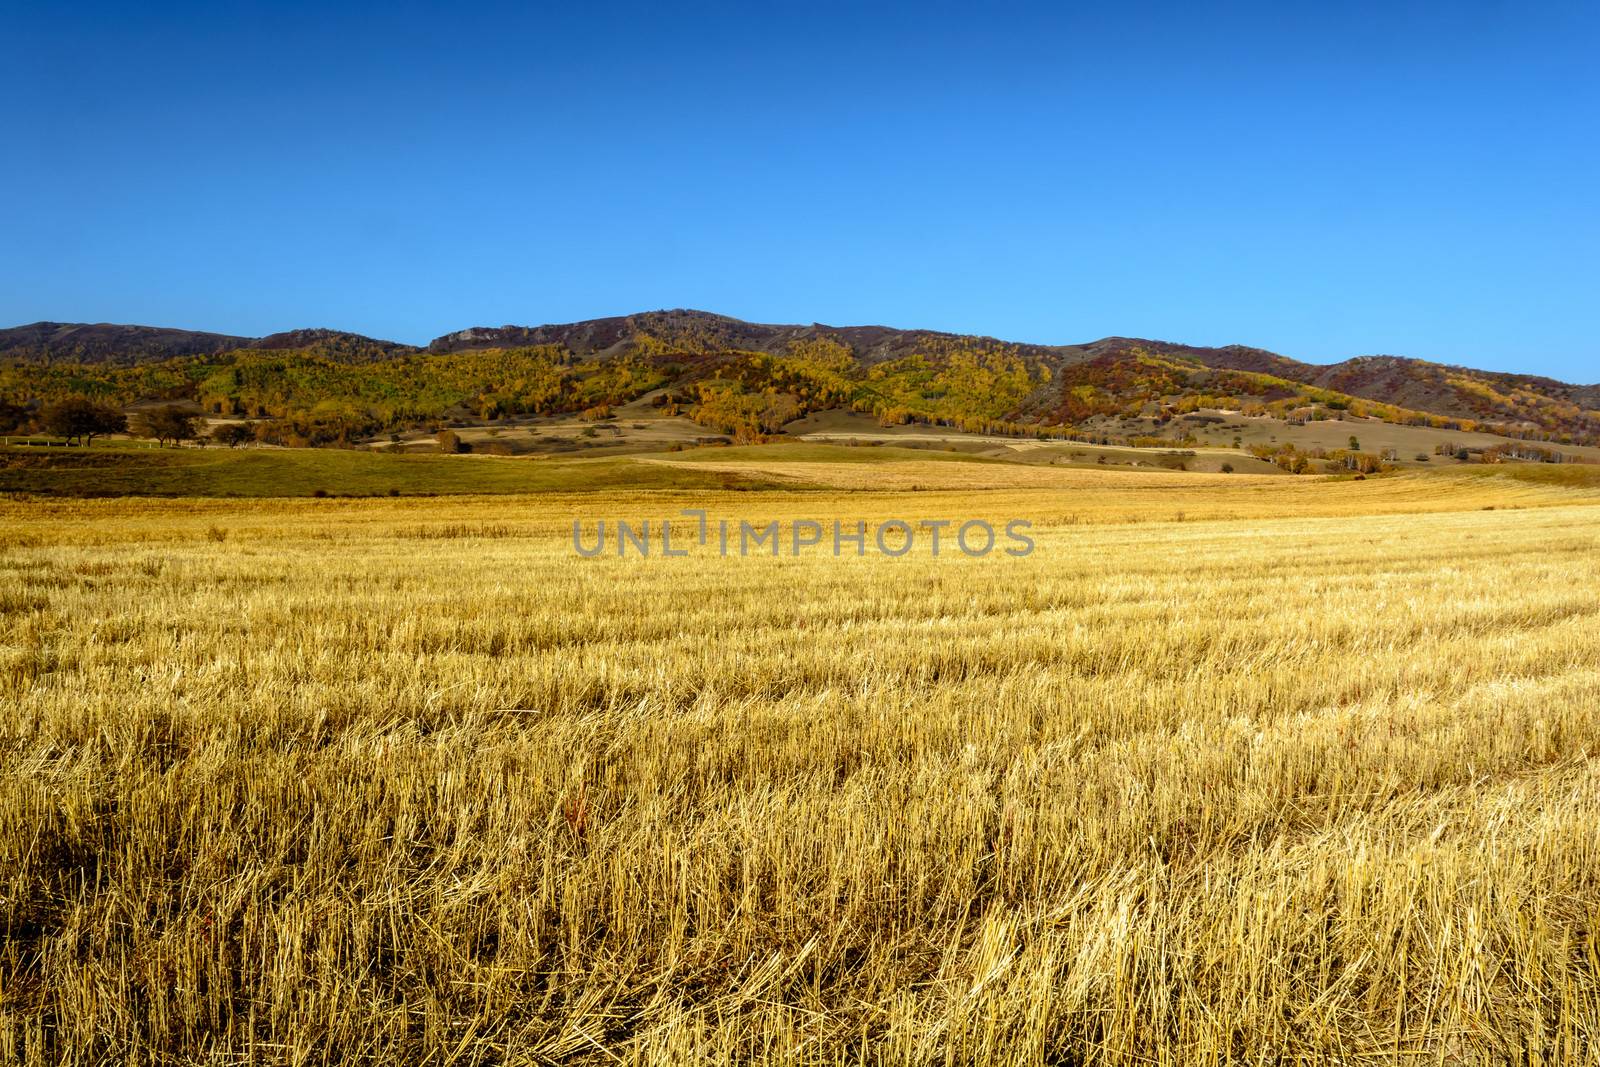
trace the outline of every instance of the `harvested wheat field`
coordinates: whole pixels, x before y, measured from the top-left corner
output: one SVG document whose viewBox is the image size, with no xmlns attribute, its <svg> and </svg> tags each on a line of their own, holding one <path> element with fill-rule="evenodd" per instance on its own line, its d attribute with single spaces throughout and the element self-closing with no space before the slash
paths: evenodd
<svg viewBox="0 0 1600 1067">
<path fill-rule="evenodd" d="M 662 493 L 402 500 L 8 502 L 0 508 L 0 1059 L 7 1063 L 1588 1064 L 1600 1061 L 1600 517 L 1591 486 L 1516 477 L 1410 476 L 1350 482 L 1042 472 L 1049 484 L 1003 491 Z M 683 506 L 754 519 L 1029 518 L 1033 554 L 783 555 L 577 558 L 572 520 L 672 518 Z M 973 475 L 976 464 L 927 464 L 888 484 Z"/>
</svg>

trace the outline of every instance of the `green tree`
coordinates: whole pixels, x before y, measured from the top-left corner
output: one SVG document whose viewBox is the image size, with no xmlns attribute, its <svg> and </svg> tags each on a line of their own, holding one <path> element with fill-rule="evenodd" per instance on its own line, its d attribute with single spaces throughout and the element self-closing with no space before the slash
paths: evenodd
<svg viewBox="0 0 1600 1067">
<path fill-rule="evenodd" d="M 177 405 L 169 405 L 164 407 L 139 413 L 134 419 L 134 430 L 139 436 L 155 438 L 163 447 L 169 440 L 174 444 L 197 438 L 197 417 Z"/>
<path fill-rule="evenodd" d="M 247 423 L 227 423 L 215 427 L 210 434 L 211 439 L 217 443 L 232 448 L 255 440 L 255 432 Z"/>
<path fill-rule="evenodd" d="M 43 410 L 40 422 L 45 432 L 66 438 L 69 443 L 80 441 L 87 447 L 91 445 L 93 437 L 127 430 L 127 419 L 114 408 L 80 397 L 71 397 L 48 406 Z"/>
<path fill-rule="evenodd" d="M 7 401 L 0 401 L 0 433 L 9 433 L 14 432 L 22 428 L 28 418 L 28 410 L 25 406 Z"/>
</svg>

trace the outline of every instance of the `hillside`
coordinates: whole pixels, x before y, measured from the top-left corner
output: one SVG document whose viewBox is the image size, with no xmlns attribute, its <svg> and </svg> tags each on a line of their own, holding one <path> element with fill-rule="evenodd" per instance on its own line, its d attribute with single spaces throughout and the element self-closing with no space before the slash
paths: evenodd
<svg viewBox="0 0 1600 1067">
<path fill-rule="evenodd" d="M 153 400 L 189 401 L 215 414 L 339 423 L 332 434 L 309 428 L 295 436 L 311 443 L 340 441 L 438 419 L 477 419 L 608 409 L 652 392 L 667 414 L 684 414 L 718 432 L 753 438 L 813 412 L 838 409 L 870 414 L 889 426 L 917 422 L 988 433 L 1115 436 L 1118 420 L 1166 420 L 1201 409 L 1234 410 L 1296 422 L 1353 415 L 1406 424 L 1567 444 L 1600 444 L 1600 388 L 1383 355 L 1318 366 L 1244 345 L 1210 348 L 1122 336 L 1074 345 L 1038 345 L 977 336 L 876 326 L 780 325 L 753 323 L 700 311 L 672 310 L 554 325 L 475 327 L 440 336 L 422 348 L 331 330 L 300 330 L 255 338 L 146 327 L 42 323 L 0 331 L 0 399 L 25 411 L 67 395 L 87 395 L 124 405 Z"/>
<path fill-rule="evenodd" d="M 169 328 L 117 324 L 59 323 L 46 321 L 0 330 L 0 359 L 50 363 L 110 364 L 128 366 L 159 362 L 187 356 L 209 356 L 242 349 L 297 350 L 351 360 L 370 360 L 415 351 L 415 347 L 330 329 L 298 329 L 257 338 Z"/>
<path fill-rule="evenodd" d="M 1600 409 L 1600 385 L 1575 385 L 1544 377 L 1484 371 L 1395 356 L 1364 356 L 1329 365 L 1307 364 L 1261 350 L 1234 346 L 1212 349 L 1177 346 L 1157 346 L 1193 358 L 1213 368 L 1260 372 L 1364 399 L 1447 416 L 1474 419 L 1525 421 L 1538 425 L 1554 425 Z"/>
<path fill-rule="evenodd" d="M 901 357 L 932 347 L 947 347 L 953 344 L 990 349 L 1004 348 L 1026 357 L 1070 360 L 1088 355 L 1089 347 L 1072 345 L 1058 346 L 1006 342 L 992 337 L 880 326 L 781 325 L 754 323 L 707 312 L 677 308 L 573 323 L 536 326 L 475 327 L 437 337 L 427 346 L 430 352 L 442 353 L 533 345 L 559 345 L 580 356 L 622 354 L 645 339 L 675 351 L 704 354 L 731 350 L 782 355 L 795 344 L 822 339 L 844 344 L 865 365 Z"/>
<path fill-rule="evenodd" d="M 108 363 L 131 364 L 159 361 L 180 356 L 210 354 L 242 347 L 250 342 L 249 338 L 189 330 L 114 324 L 60 323 L 44 321 L 0 330 L 0 357 L 51 362 Z"/>
</svg>

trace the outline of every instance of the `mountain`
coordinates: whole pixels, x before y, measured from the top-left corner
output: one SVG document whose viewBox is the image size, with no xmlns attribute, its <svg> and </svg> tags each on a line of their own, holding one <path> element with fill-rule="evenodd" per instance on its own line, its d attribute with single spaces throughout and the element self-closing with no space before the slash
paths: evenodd
<svg viewBox="0 0 1600 1067">
<path fill-rule="evenodd" d="M 864 365 L 907 356 L 919 350 L 959 343 L 993 349 L 1004 348 L 1027 357 L 1071 358 L 1085 350 L 1080 345 L 1055 346 L 1006 342 L 991 337 L 879 326 L 780 325 L 753 323 L 708 312 L 681 309 L 656 311 L 572 323 L 535 326 L 474 327 L 437 337 L 428 346 L 429 352 L 446 353 L 532 345 L 560 345 L 580 357 L 621 355 L 646 336 L 682 352 L 702 354 L 724 351 L 784 353 L 797 341 L 828 339 L 847 345 Z"/>
<path fill-rule="evenodd" d="M 279 332 L 237 347 L 270 351 L 275 350 L 303 351 L 346 362 L 370 362 L 418 352 L 417 347 L 391 341 L 381 340 L 353 333 L 328 329 L 314 328 Z"/>
<path fill-rule="evenodd" d="M 1207 347 L 1128 337 L 1110 337 L 1080 345 L 1047 345 L 1005 342 L 994 338 L 878 326 L 776 325 L 753 323 L 701 311 L 673 309 L 559 325 L 476 327 L 441 336 L 430 343 L 428 352 L 449 353 L 533 345 L 557 345 L 580 357 L 613 357 L 631 352 L 645 336 L 681 352 L 704 354 L 728 351 L 783 353 L 797 342 L 827 338 L 847 346 L 862 365 L 870 366 L 928 350 L 948 350 L 954 346 L 1011 354 L 1050 368 L 1053 380 L 1076 379 L 1114 381 L 1128 377 L 1129 362 L 1150 354 L 1195 364 L 1198 368 L 1268 376 L 1296 384 L 1403 409 L 1452 418 L 1494 422 L 1525 430 L 1566 430 L 1576 424 L 1600 433 L 1600 385 L 1575 385 L 1537 376 L 1482 371 L 1393 356 L 1365 356 L 1330 365 L 1309 364 L 1262 349 L 1243 346 Z M 1202 373 L 1191 380 L 1172 380 L 1173 397 L 1203 391 L 1217 382 Z M 1061 411 L 1049 396 L 1034 395 L 1019 414 Z"/>
<path fill-rule="evenodd" d="M 1468 424 L 1541 440 L 1600 441 L 1600 385 L 1574 385 L 1536 376 L 1483 371 L 1393 356 L 1366 356 L 1324 366 L 1245 346 L 1206 347 L 1119 336 L 1081 344 L 1051 345 L 1010 342 L 991 337 L 876 326 L 758 323 L 680 308 L 563 324 L 469 328 L 442 335 L 423 348 L 333 330 L 304 329 L 255 338 L 140 326 L 40 323 L 0 331 L 1 398 L 28 403 L 86 387 L 110 397 L 187 396 L 220 411 L 288 412 L 332 409 L 391 421 L 450 411 L 510 413 L 598 407 L 625 401 L 647 390 L 666 389 L 674 409 L 732 412 L 718 422 L 755 421 L 754 411 L 839 405 L 893 419 L 1019 428 L 1227 407 L 1293 418 L 1352 409 L 1392 420 L 1461 428 Z"/>
<path fill-rule="evenodd" d="M 127 364 L 158 361 L 178 356 L 208 354 L 247 346 L 253 339 L 205 332 L 134 325 L 38 322 L 28 325 L 0 330 L 0 356 L 49 362 L 106 363 Z"/>
<path fill-rule="evenodd" d="M 178 329 L 135 325 L 40 322 L 0 331 L 0 358 L 56 363 L 137 365 L 182 357 L 211 355 L 243 349 L 311 351 L 337 360 L 368 361 L 416 351 L 415 347 L 330 329 L 300 329 L 257 338 Z"/>
<path fill-rule="evenodd" d="M 1206 348 L 1158 342 L 1117 339 L 1105 349 L 1118 358 L 1138 349 L 1191 360 L 1210 368 L 1266 375 L 1316 388 L 1406 409 L 1457 418 L 1551 427 L 1576 419 L 1593 421 L 1600 412 L 1600 385 L 1575 385 L 1540 376 L 1485 371 L 1396 356 L 1363 356 L 1328 365 L 1308 364 L 1260 349 L 1237 346 Z"/>
</svg>

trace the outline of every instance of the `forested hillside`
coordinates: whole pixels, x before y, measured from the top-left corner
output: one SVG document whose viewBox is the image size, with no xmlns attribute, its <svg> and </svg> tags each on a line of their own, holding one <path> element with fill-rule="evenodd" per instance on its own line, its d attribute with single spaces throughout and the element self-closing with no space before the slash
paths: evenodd
<svg viewBox="0 0 1600 1067">
<path fill-rule="evenodd" d="M 1524 439 L 1571 444 L 1600 443 L 1600 387 L 1571 385 L 1537 377 L 1482 372 L 1396 357 L 1367 357 L 1321 367 L 1249 347 L 1204 348 L 1126 338 L 1059 346 L 1009 343 L 991 338 L 881 327 L 771 326 L 693 311 L 667 311 L 556 326 L 475 328 L 444 335 L 423 349 L 330 330 L 302 330 L 255 339 L 138 327 L 38 324 L 0 332 L 0 417 L 16 429 L 42 406 L 80 396 L 119 406 L 176 401 L 214 415 L 286 421 L 294 443 L 330 443 L 445 419 L 495 420 L 513 416 L 606 410 L 656 391 L 654 403 L 722 433 L 753 439 L 807 413 L 842 408 L 872 415 L 885 424 L 923 422 L 975 431 L 1064 435 L 1104 419 L 1170 417 L 1205 407 L 1302 421 L 1356 414 L 1404 424 L 1493 432 Z"/>
</svg>

